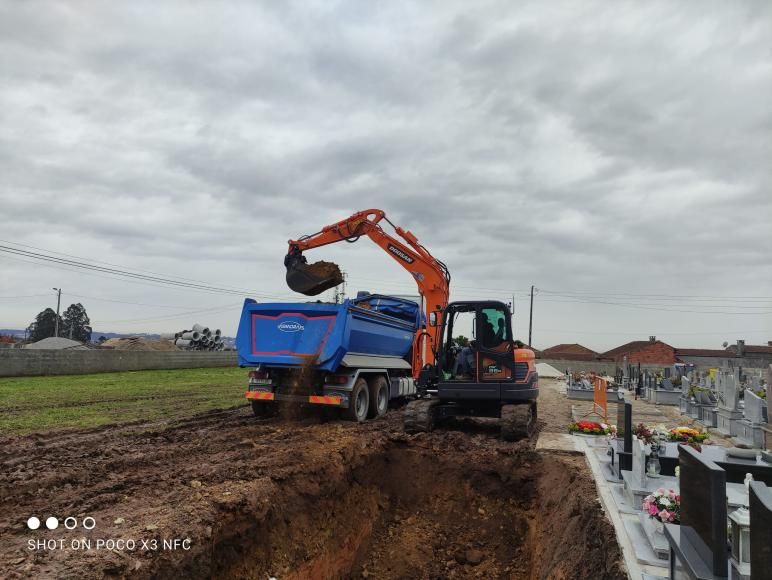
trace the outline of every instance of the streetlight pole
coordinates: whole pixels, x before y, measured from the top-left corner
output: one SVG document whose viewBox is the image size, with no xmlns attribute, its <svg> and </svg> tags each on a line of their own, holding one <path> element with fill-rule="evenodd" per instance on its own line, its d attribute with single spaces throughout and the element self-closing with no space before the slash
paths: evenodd
<svg viewBox="0 0 772 580">
<path fill-rule="evenodd" d="M 530 291 L 530 306 L 529 323 L 529 327 L 528 344 L 530 348 L 532 345 L 532 332 L 533 310 L 534 287 L 532 284 Z"/>
<path fill-rule="evenodd" d="M 61 292 L 61 288 L 51 288 L 57 292 L 57 304 L 55 324 L 55 337 L 59 337 L 59 314 L 60 310 Z"/>
</svg>

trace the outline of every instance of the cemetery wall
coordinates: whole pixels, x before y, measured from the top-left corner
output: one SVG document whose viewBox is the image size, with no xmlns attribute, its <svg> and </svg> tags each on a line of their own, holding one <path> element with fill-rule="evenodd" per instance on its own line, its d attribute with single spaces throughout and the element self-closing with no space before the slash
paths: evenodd
<svg viewBox="0 0 772 580">
<path fill-rule="evenodd" d="M 232 351 L 217 352 L 173 351 L 80 350 L 44 350 L 22 349 L 2 349 L 0 353 L 0 377 L 47 375 L 61 375 L 144 370 L 217 367 L 231 367 L 237 365 L 237 354 Z"/>
<path fill-rule="evenodd" d="M 612 361 L 582 361 L 540 358 L 535 362 L 548 364 L 558 370 L 564 373 L 568 368 L 575 372 L 596 372 L 600 374 L 614 375 L 617 367 L 622 365 Z M 649 364 L 641 364 L 641 370 L 659 371 L 663 369 L 663 365 Z"/>
<path fill-rule="evenodd" d="M 766 369 L 769 363 L 768 358 L 762 356 L 756 357 L 752 356 L 738 357 L 734 356 L 720 357 L 710 357 L 696 356 L 678 355 L 679 360 L 687 364 L 694 364 L 698 369 L 719 368 L 725 367 L 731 364 L 734 367 L 741 367 L 745 369 Z"/>
</svg>

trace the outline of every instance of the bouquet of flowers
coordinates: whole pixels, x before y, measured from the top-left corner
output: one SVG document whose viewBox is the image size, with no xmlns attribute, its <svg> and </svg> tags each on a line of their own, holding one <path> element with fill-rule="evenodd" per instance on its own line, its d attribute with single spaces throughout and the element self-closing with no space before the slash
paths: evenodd
<svg viewBox="0 0 772 580">
<path fill-rule="evenodd" d="M 642 504 L 642 509 L 651 517 L 663 523 L 669 523 L 680 524 L 680 495 L 675 493 L 674 490 L 667 490 L 660 488 L 644 498 Z"/>
<path fill-rule="evenodd" d="M 611 431 L 611 427 L 607 424 L 589 421 L 579 421 L 574 423 L 569 424 L 569 432 L 575 432 L 584 434 L 599 435 L 608 435 Z"/>
<path fill-rule="evenodd" d="M 639 423 L 634 429 L 634 434 L 637 438 L 642 440 L 646 444 L 652 444 L 654 437 L 654 432 L 650 429 L 643 423 Z"/>
<path fill-rule="evenodd" d="M 709 433 L 703 433 L 696 429 L 687 427 L 679 427 L 670 430 L 669 435 L 669 440 L 685 444 L 693 445 L 694 444 L 700 444 L 709 438 Z"/>
</svg>

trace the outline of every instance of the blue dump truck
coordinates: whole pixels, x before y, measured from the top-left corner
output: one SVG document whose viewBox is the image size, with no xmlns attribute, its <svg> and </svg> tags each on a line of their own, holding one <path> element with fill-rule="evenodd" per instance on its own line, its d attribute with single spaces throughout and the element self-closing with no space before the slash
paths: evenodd
<svg viewBox="0 0 772 580">
<path fill-rule="evenodd" d="M 281 404 L 321 405 L 338 410 L 345 416 L 357 422 L 384 415 L 391 400 L 415 395 L 416 388 L 412 373 L 412 351 L 416 335 L 421 329 L 424 317 L 418 304 L 410 300 L 384 295 L 366 294 L 339 304 L 318 302 L 298 303 L 258 303 L 249 298 L 244 303 L 236 339 L 239 366 L 249 368 L 246 398 L 250 400 L 254 414 L 259 417 L 273 416 Z"/>
</svg>

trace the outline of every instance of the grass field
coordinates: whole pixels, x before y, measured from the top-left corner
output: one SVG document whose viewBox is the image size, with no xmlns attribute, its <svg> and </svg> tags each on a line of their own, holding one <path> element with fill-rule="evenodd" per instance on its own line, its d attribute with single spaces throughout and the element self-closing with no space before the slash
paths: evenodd
<svg viewBox="0 0 772 580">
<path fill-rule="evenodd" d="M 245 403 L 243 398 L 246 382 L 246 370 L 238 368 L 211 368 L 207 369 L 183 369 L 40 377 L 0 378 L 0 435 L 21 434 L 52 429 L 94 427 L 106 424 L 143 420 L 173 419 L 217 408 L 226 408 Z"/>
</svg>

